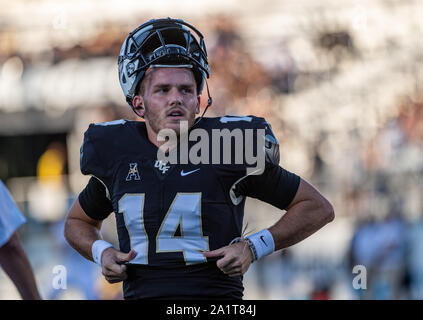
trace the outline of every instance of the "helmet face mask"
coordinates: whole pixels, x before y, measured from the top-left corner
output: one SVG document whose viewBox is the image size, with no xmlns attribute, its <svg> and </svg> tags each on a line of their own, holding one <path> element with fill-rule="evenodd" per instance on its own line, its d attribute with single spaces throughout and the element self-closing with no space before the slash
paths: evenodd
<svg viewBox="0 0 423 320">
<path fill-rule="evenodd" d="M 192 69 L 197 86 L 197 93 L 200 95 L 204 86 L 205 79 L 209 77 L 210 72 L 207 59 L 207 54 L 204 39 L 201 33 L 192 26 L 179 19 L 174 19 L 168 18 L 164 19 L 151 20 L 140 26 L 128 35 L 122 46 L 118 61 L 119 69 L 119 81 L 128 103 L 133 109 L 132 101 L 137 92 L 136 91 L 148 68 L 153 67 L 187 67 Z"/>
</svg>

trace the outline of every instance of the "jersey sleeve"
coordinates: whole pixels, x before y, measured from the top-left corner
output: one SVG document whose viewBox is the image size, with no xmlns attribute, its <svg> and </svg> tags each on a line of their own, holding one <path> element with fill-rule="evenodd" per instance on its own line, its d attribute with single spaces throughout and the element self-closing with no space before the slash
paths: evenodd
<svg viewBox="0 0 423 320">
<path fill-rule="evenodd" d="M 104 143 L 105 138 L 101 135 L 101 131 L 92 123 L 84 134 L 84 139 L 80 151 L 80 164 L 81 172 L 85 175 L 92 175 L 102 180 L 107 174 L 106 161 L 104 161 L 104 157 L 101 153 Z M 99 160 L 103 158 L 103 161 Z"/>
<path fill-rule="evenodd" d="M 80 204 L 82 208 L 89 217 L 96 220 L 103 220 L 107 218 L 113 210 L 113 207 L 111 201 L 108 197 L 107 190 L 103 184 L 96 178 L 92 177 L 87 185 L 84 189 L 79 195 L 78 199 Z"/>
<path fill-rule="evenodd" d="M 299 186 L 300 180 L 299 176 L 285 169 L 278 165 L 267 165 L 262 175 L 251 175 L 242 180 L 236 185 L 235 192 L 236 196 L 242 195 L 252 197 L 263 201 L 283 210 L 290 204 L 295 196 Z"/>
<path fill-rule="evenodd" d="M 236 183 L 234 191 L 236 197 L 241 195 L 256 198 L 284 210 L 292 201 L 298 189 L 300 181 L 300 177 L 293 173 L 283 168 L 279 165 L 280 159 L 279 148 L 279 144 L 273 132 L 270 124 L 263 118 L 249 116 L 253 118 L 252 127 L 262 129 L 261 136 L 257 136 L 258 141 L 265 141 L 263 146 L 257 145 L 257 150 L 263 150 L 264 156 L 261 157 L 262 161 L 261 170 L 258 170 L 258 174 L 249 174 L 247 170 L 247 175 Z M 261 134 L 257 131 L 257 135 Z"/>
<path fill-rule="evenodd" d="M 4 245 L 10 238 L 13 234 L 22 224 L 26 222 L 25 218 L 20 211 L 6 187 L 1 180 L 0 183 L 0 247 Z"/>
</svg>

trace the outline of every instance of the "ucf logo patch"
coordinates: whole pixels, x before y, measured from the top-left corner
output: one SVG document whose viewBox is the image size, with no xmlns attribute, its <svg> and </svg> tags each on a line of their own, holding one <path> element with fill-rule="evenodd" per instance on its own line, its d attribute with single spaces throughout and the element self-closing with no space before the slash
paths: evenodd
<svg viewBox="0 0 423 320">
<path fill-rule="evenodd" d="M 140 176 L 138 171 L 138 167 L 137 163 L 130 163 L 129 166 L 129 170 L 128 174 L 126 178 L 126 181 L 131 181 L 132 179 L 136 180 L 140 180 Z"/>
<path fill-rule="evenodd" d="M 158 169 L 163 174 L 165 174 L 168 170 L 171 167 L 167 165 L 168 164 L 161 162 L 163 161 L 156 160 L 155 163 L 154 167 Z"/>
</svg>

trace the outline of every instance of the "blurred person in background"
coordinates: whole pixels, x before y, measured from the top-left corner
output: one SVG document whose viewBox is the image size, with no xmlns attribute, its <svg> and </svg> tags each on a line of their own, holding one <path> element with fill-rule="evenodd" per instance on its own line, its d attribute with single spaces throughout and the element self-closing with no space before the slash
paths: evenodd
<svg viewBox="0 0 423 320">
<path fill-rule="evenodd" d="M 60 264 L 65 267 L 67 276 L 66 279 L 67 288 L 79 293 L 82 299 L 91 300 L 98 300 L 100 292 L 97 289 L 98 283 L 102 277 L 97 267 L 89 261 L 83 258 L 74 250 L 68 244 L 63 235 L 64 225 L 64 221 L 62 220 L 52 225 L 52 237 L 55 241 L 55 249 L 60 255 Z M 68 292 L 52 287 L 46 296 L 50 300 L 63 299 L 62 295 Z M 85 276 L 81 276 L 82 273 Z"/>
<path fill-rule="evenodd" d="M 26 220 L 19 210 L 6 187 L 0 179 L 0 264 L 17 288 L 23 300 L 39 300 L 41 299 L 30 263 L 24 251 L 16 231 Z"/>
<path fill-rule="evenodd" d="M 405 297 L 405 288 L 407 280 L 407 248 L 406 225 L 402 216 L 401 209 L 396 202 L 392 202 L 387 210 L 387 214 L 371 215 L 359 221 L 356 228 L 351 242 L 350 253 L 350 265 L 351 269 L 357 265 L 363 265 L 367 271 L 367 288 L 364 290 L 358 290 L 359 299 L 372 300 L 400 299 Z"/>
<path fill-rule="evenodd" d="M 81 150 L 81 172 L 93 176 L 68 213 L 65 224 L 65 235 L 70 245 L 86 258 L 99 264 L 107 281 L 114 284 L 123 281 L 124 299 L 156 298 L 161 299 L 241 299 L 243 295 L 242 276 L 253 262 L 273 252 L 290 246 L 306 238 L 334 219 L 333 206 L 309 183 L 279 166 L 279 146 L 268 123 L 262 118 L 229 116 L 213 118 L 195 117 L 200 111 L 200 95 L 209 72 L 204 39 L 196 29 L 183 21 L 168 18 L 148 21 L 132 32 L 123 43 L 119 60 L 120 83 L 129 104 L 135 113 L 146 121 L 117 120 L 108 123 L 92 124 L 86 132 Z M 160 129 L 172 129 L 178 137 L 182 134 L 179 127 L 182 121 L 188 121 L 188 128 L 200 128 L 208 134 L 214 129 L 262 129 L 266 132 L 265 143 L 265 167 L 261 174 L 249 174 L 246 164 L 223 164 L 203 165 L 163 163 L 157 159 L 158 148 L 163 144 L 158 137 Z M 255 197 L 288 212 L 274 225 L 248 236 L 242 235 L 243 215 L 246 196 Z M 116 214 L 120 250 L 103 240 L 100 231 L 102 222 L 112 211 Z M 205 111 L 212 104 L 210 96 Z"/>
<path fill-rule="evenodd" d="M 377 268 L 375 271 L 376 286 L 374 295 L 375 299 L 394 299 L 396 300 L 405 298 L 405 287 L 407 275 L 407 226 L 404 220 L 400 203 L 394 202 L 390 204 L 387 215 L 379 222 L 379 232 L 378 230 L 380 244 L 377 256 Z"/>
</svg>

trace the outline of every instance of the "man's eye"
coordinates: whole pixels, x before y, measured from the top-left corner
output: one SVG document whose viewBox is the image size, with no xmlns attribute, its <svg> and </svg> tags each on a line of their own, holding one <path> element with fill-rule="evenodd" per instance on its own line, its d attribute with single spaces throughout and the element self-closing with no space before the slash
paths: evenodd
<svg viewBox="0 0 423 320">
<path fill-rule="evenodd" d="M 184 88 L 180 91 L 182 91 L 182 93 L 187 94 L 192 93 L 192 89 L 188 88 Z"/>
</svg>

